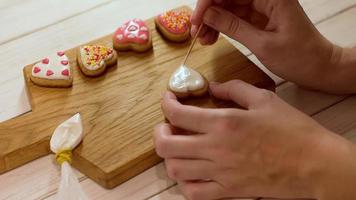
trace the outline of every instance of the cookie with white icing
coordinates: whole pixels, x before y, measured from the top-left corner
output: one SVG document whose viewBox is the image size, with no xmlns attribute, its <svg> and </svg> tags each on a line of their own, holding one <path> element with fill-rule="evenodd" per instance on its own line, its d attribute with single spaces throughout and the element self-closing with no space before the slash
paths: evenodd
<svg viewBox="0 0 356 200">
<path fill-rule="evenodd" d="M 111 48 L 105 46 L 99 45 L 84 45 L 86 46 L 81 46 L 78 53 L 77 54 L 77 60 L 80 68 L 83 73 L 87 76 L 98 76 L 104 73 L 107 67 L 110 66 L 115 65 L 117 62 L 117 53 Z"/>
<path fill-rule="evenodd" d="M 191 96 L 202 96 L 206 94 L 208 90 L 208 82 L 205 77 L 195 70 L 188 67 L 181 65 L 171 76 L 168 85 L 168 89 L 174 93 L 178 98 L 185 98 Z"/>
<path fill-rule="evenodd" d="M 155 17 L 155 24 L 158 31 L 167 39 L 174 42 L 183 42 L 189 39 L 190 37 L 190 29 L 191 25 L 190 20 L 190 14 L 188 11 L 182 10 L 172 10 L 161 14 Z"/>
<path fill-rule="evenodd" d="M 145 23 L 145 22 L 139 19 L 133 19 L 128 21 L 121 26 L 117 29 L 113 36 L 113 40 L 114 48 L 119 51 L 123 51 L 132 50 L 138 52 L 144 52 L 152 48 L 152 38 L 151 33 L 149 28 Z"/>
<path fill-rule="evenodd" d="M 43 59 L 39 62 L 33 65 L 32 68 L 30 77 L 31 81 L 37 85 L 47 87 L 68 87 L 72 86 L 73 79 L 72 72 L 68 57 L 66 56 L 64 52 L 57 52 Z"/>
</svg>

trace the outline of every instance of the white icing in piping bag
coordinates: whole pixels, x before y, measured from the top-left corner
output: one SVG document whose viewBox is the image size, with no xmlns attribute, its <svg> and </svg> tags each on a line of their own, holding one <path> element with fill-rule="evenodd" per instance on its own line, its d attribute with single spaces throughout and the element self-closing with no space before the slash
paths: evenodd
<svg viewBox="0 0 356 200">
<path fill-rule="evenodd" d="M 88 198 L 83 191 L 76 175 L 73 173 L 71 165 L 72 159 L 72 150 L 82 141 L 83 135 L 83 129 L 80 114 L 78 113 L 58 126 L 55 130 L 51 138 L 50 142 L 50 146 L 51 150 L 56 154 L 56 160 L 59 165 L 61 165 L 61 179 L 57 195 L 57 200 L 88 200 Z"/>
</svg>

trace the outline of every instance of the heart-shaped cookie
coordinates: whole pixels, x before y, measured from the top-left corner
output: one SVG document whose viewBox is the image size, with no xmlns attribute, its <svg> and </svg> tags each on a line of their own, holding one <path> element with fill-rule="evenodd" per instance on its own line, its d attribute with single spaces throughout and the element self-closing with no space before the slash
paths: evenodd
<svg viewBox="0 0 356 200">
<path fill-rule="evenodd" d="M 48 87 L 70 87 L 73 81 L 73 77 L 71 71 L 71 67 L 68 58 L 64 52 L 58 52 L 43 59 L 39 62 L 33 65 L 31 73 L 30 78 L 36 85 Z"/>
<path fill-rule="evenodd" d="M 163 36 L 167 39 L 174 42 L 183 42 L 190 38 L 190 28 L 191 27 L 190 20 L 190 14 L 188 11 L 182 10 L 171 10 L 156 16 L 155 21 L 156 27 Z"/>
<path fill-rule="evenodd" d="M 77 56 L 77 60 L 80 68 L 83 73 L 88 76 L 98 76 L 104 73 L 107 66 L 115 65 L 117 62 L 117 53 L 111 48 L 105 46 L 99 45 L 87 45 L 80 47 Z"/>
<path fill-rule="evenodd" d="M 145 24 L 145 22 L 139 19 L 134 19 L 128 21 L 118 28 L 115 33 L 113 37 L 114 48 L 117 50 L 122 51 L 132 50 L 138 52 L 143 52 L 148 50 L 153 47 L 152 46 L 152 39 L 149 27 Z"/>
<path fill-rule="evenodd" d="M 168 86 L 168 89 L 174 93 L 177 97 L 182 98 L 188 97 L 191 96 L 201 96 L 205 95 L 208 90 L 208 83 L 206 79 L 198 72 L 193 69 L 190 68 L 182 65 L 171 75 Z"/>
</svg>

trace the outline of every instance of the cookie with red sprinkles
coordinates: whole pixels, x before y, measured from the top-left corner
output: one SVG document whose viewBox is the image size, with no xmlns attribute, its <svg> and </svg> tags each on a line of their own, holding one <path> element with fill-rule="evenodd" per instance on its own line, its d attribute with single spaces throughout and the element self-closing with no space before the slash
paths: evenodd
<svg viewBox="0 0 356 200">
<path fill-rule="evenodd" d="M 155 17 L 155 21 L 156 27 L 161 34 L 167 39 L 174 42 L 183 42 L 189 39 L 190 37 L 190 30 L 191 26 L 190 21 L 190 12 L 189 12 L 185 10 L 171 10 L 166 12 L 165 12 Z"/>
<path fill-rule="evenodd" d="M 81 70 L 86 76 L 98 76 L 104 73 L 107 67 L 113 65 L 117 64 L 117 54 L 112 48 L 101 45 L 87 45 L 79 47 L 79 50 L 77 58 L 78 63 Z"/>
<path fill-rule="evenodd" d="M 32 67 L 30 78 L 33 83 L 39 86 L 48 87 L 71 87 L 73 81 L 72 68 L 68 58 L 63 51 L 59 51 L 61 52 L 53 53 L 42 59 L 41 61 L 36 63 Z"/>
</svg>

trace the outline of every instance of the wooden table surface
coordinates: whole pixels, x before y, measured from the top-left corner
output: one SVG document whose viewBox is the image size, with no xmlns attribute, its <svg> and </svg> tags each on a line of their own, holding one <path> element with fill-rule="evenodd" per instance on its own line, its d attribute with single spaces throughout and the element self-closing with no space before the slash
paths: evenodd
<svg viewBox="0 0 356 200">
<path fill-rule="evenodd" d="M 31 110 L 25 92 L 22 71 L 22 67 L 58 50 L 67 49 L 92 40 L 110 33 L 119 25 L 127 19 L 136 17 L 145 19 L 164 11 L 178 6 L 185 5 L 195 6 L 195 0 L 155 0 L 151 1 L 141 0 L 32 0 L 0 0 L 0 109 L 0 122 L 25 113 Z M 291 83 L 285 81 L 267 71 L 266 72 L 278 83 L 277 94 L 284 100 L 311 116 L 323 125 L 351 140 L 356 141 L 356 96 L 335 96 L 302 89 Z M 59 169 L 53 161 L 53 156 L 46 156 L 7 173 L 0 175 L 0 200 L 7 199 L 54 199 L 59 182 Z M 161 163 L 112 190 L 104 189 L 80 173 L 76 172 L 84 189 L 91 199 L 126 199 L 177 200 L 184 199 L 174 182 L 169 180 L 166 175 L 163 164 Z M 356 0 L 300 0 L 305 10 L 318 29 L 329 39 L 340 46 L 349 47 L 356 47 Z M 266 70 L 246 48 L 235 42 L 233 44 L 264 70 Z"/>
</svg>

